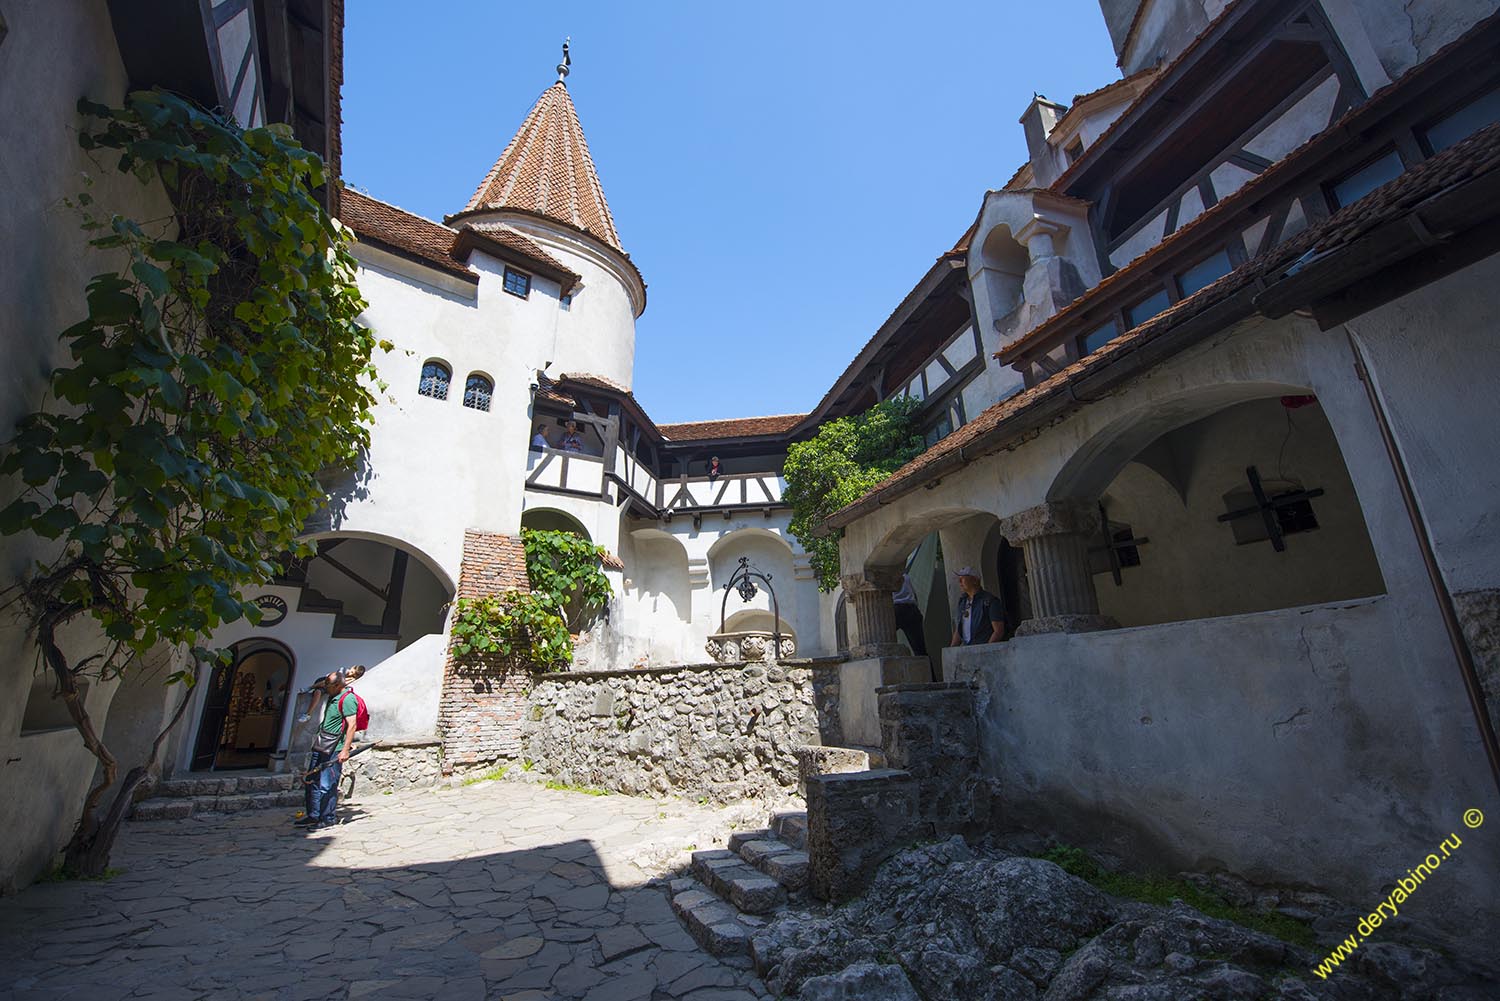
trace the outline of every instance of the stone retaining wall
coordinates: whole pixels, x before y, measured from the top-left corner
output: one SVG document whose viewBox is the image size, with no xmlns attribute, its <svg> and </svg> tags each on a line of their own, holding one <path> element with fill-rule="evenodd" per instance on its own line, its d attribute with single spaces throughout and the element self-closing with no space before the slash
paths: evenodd
<svg viewBox="0 0 1500 1001">
<path fill-rule="evenodd" d="M 411 741 L 381 744 L 353 758 L 345 767 L 357 777 L 356 790 L 402 790 L 427 787 L 437 784 L 442 776 L 442 742 L 434 738 L 429 741 Z"/>
<path fill-rule="evenodd" d="M 808 744 L 840 744 L 837 660 L 767 665 L 712 665 L 640 671 L 574 672 L 541 676 L 533 688 L 522 737 L 522 755 L 562 781 L 635 794 L 678 794 L 722 803 L 795 791 L 799 777 L 795 747 Z"/>
</svg>

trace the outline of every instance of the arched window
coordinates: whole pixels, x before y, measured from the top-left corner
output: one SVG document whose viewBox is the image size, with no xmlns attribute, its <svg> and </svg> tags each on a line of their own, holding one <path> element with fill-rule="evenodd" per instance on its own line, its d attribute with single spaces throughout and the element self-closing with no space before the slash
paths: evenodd
<svg viewBox="0 0 1500 1001">
<path fill-rule="evenodd" d="M 463 406 L 482 411 L 489 411 L 493 389 L 493 383 L 489 378 L 477 373 L 472 373 L 467 377 L 463 399 Z"/>
<path fill-rule="evenodd" d="M 439 361 L 429 361 L 423 365 L 419 386 L 419 394 L 439 400 L 446 400 L 451 379 L 451 370 L 443 363 Z"/>
</svg>

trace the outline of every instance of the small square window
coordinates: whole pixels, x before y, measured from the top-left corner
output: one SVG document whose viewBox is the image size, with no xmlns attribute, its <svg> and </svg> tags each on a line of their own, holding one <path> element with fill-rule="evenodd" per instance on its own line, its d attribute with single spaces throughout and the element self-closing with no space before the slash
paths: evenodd
<svg viewBox="0 0 1500 1001">
<path fill-rule="evenodd" d="M 1396 150 L 1390 150 L 1377 158 L 1334 182 L 1329 189 L 1335 208 L 1346 206 L 1363 197 L 1382 185 L 1394 179 L 1403 172 L 1404 166 Z"/>
<path fill-rule="evenodd" d="M 1423 135 L 1431 153 L 1437 153 L 1453 145 L 1489 125 L 1500 121 L 1500 89 L 1490 91 L 1447 115 L 1424 130 Z"/>
<path fill-rule="evenodd" d="M 1182 296 L 1187 297 L 1206 287 L 1233 270 L 1226 251 L 1222 250 L 1189 268 L 1177 277 Z"/>
<path fill-rule="evenodd" d="M 1165 289 L 1160 289 L 1145 299 L 1128 308 L 1124 312 L 1127 329 L 1133 328 L 1166 310 L 1171 303 Z"/>
<path fill-rule="evenodd" d="M 507 267 L 504 272 L 504 291 L 522 298 L 528 298 L 530 287 L 530 276 L 526 274 Z"/>
<path fill-rule="evenodd" d="M 1075 138 L 1065 149 L 1065 154 L 1067 162 L 1070 166 L 1075 162 L 1082 157 L 1084 150 L 1084 144 L 1081 136 Z"/>
</svg>

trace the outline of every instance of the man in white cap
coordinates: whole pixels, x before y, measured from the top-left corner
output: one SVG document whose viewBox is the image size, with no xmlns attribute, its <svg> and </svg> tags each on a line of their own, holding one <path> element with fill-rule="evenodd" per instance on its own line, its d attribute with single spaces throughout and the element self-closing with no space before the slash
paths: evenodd
<svg viewBox="0 0 1500 1001">
<path fill-rule="evenodd" d="M 976 645 L 1003 640 L 1005 624 L 1003 607 L 997 597 L 982 589 L 979 576 L 972 566 L 963 566 L 955 573 L 963 593 L 958 602 L 956 626 L 950 645 Z"/>
</svg>

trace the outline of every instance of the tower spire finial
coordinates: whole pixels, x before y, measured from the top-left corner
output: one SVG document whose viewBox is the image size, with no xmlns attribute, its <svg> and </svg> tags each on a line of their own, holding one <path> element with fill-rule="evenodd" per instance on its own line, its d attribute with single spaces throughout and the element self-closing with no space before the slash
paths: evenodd
<svg viewBox="0 0 1500 1001">
<path fill-rule="evenodd" d="M 563 83 L 570 72 L 571 58 L 569 52 L 569 48 L 570 36 L 567 36 L 562 46 L 562 60 L 556 67 L 558 75 L 558 82 Z"/>
</svg>

